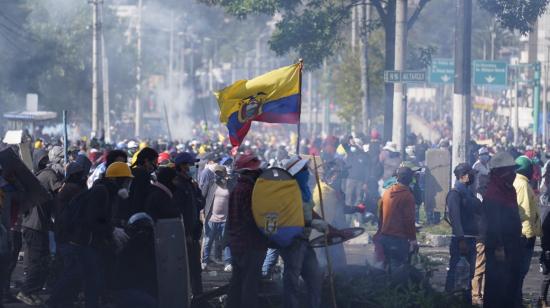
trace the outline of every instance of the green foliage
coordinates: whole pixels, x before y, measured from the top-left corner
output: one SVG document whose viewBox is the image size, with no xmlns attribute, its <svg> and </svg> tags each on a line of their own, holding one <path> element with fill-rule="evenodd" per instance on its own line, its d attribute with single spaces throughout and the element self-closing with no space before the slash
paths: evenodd
<svg viewBox="0 0 550 308">
<path fill-rule="evenodd" d="M 332 56 L 341 39 L 338 36 L 342 22 L 347 16 L 347 12 L 340 7 L 329 3 L 323 6 L 307 6 L 300 15 L 290 14 L 285 18 L 276 24 L 276 29 L 270 41 L 270 47 L 279 55 L 283 55 L 291 51 L 301 56 L 308 65 L 307 67 L 316 68 L 321 64 L 323 59 Z"/>
<path fill-rule="evenodd" d="M 335 104 L 339 106 L 338 116 L 346 123 L 351 126 L 360 124 L 360 117 L 362 108 L 361 104 L 363 93 L 361 90 L 361 78 L 360 57 L 358 52 L 354 52 L 350 49 L 347 49 L 344 53 L 341 62 L 336 67 L 333 80 L 334 80 L 335 94 Z"/>
<path fill-rule="evenodd" d="M 519 30 L 523 35 L 531 31 L 536 20 L 540 16 L 544 13 L 549 2 L 549 0 L 539 0 L 535 1 L 529 0 L 479 0 L 482 7 L 496 16 L 498 21 L 506 28 L 512 30 Z"/>
</svg>

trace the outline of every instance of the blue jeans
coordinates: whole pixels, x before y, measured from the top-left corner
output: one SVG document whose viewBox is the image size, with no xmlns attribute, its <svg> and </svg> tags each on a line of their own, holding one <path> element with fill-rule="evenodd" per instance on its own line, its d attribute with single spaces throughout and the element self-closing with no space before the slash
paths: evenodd
<svg viewBox="0 0 550 308">
<path fill-rule="evenodd" d="M 531 260 L 533 256 L 536 238 L 534 237 L 527 239 L 523 237 L 521 242 L 522 246 L 521 266 L 520 271 L 520 284 L 519 288 L 521 299 L 522 297 L 522 291 L 524 280 L 529 271 L 530 266 L 531 264 Z"/>
<path fill-rule="evenodd" d="M 386 266 L 388 266 L 388 269 L 391 273 L 392 269 L 393 269 L 409 263 L 409 241 L 406 239 L 388 235 L 381 234 L 380 239 L 380 244 L 382 245 L 384 253 Z"/>
<path fill-rule="evenodd" d="M 449 269 L 447 273 L 445 288 L 446 292 L 453 292 L 455 288 L 455 280 L 456 266 L 461 258 L 459 246 L 459 241 L 456 237 L 452 237 L 449 249 L 450 253 Z M 472 280 L 475 270 L 475 266 L 477 253 L 476 246 L 476 238 L 463 238 L 466 243 L 468 251 L 466 256 L 464 256 L 468 262 L 470 266 L 470 277 Z M 466 291 L 464 295 L 467 302 L 471 302 L 471 284 L 469 284 L 470 288 Z"/>
<path fill-rule="evenodd" d="M 202 263 L 208 263 L 209 261 L 210 255 L 214 241 L 220 241 L 224 238 L 226 222 L 214 222 L 208 221 L 205 225 L 205 229 L 203 245 L 203 250 Z M 226 265 L 231 264 L 231 255 L 229 246 L 225 244 L 225 248 L 223 250 L 223 260 Z"/>
<path fill-rule="evenodd" d="M 251 308 L 255 308 L 259 307 L 258 302 L 258 297 L 261 274 L 261 269 L 262 263 L 265 257 L 266 250 L 256 250 L 250 249 L 245 252 L 240 254 L 234 254 L 232 257 L 232 265 L 233 269 L 229 287 L 226 308 L 239 308 L 244 307 Z"/>
<path fill-rule="evenodd" d="M 314 308 L 320 307 L 321 290 L 323 278 L 314 250 L 309 245 L 308 241 L 303 239 L 295 239 L 293 243 L 289 246 L 281 249 L 281 256 L 284 262 L 283 285 L 283 308 L 297 308 L 301 307 L 300 302 L 299 278 L 302 277 L 306 285 L 309 303 L 307 307 Z"/>
<path fill-rule="evenodd" d="M 262 276 L 266 276 L 272 273 L 273 268 L 277 262 L 278 259 L 280 254 L 278 249 L 270 248 L 269 248 L 262 266 Z"/>
<path fill-rule="evenodd" d="M 57 255 L 62 258 L 63 266 L 62 271 L 52 290 L 51 291 L 50 296 L 47 302 L 50 307 L 71 307 L 77 296 L 82 283 L 83 268 L 79 260 L 80 255 L 79 254 L 78 246 L 65 243 L 58 243 L 57 248 Z"/>
</svg>

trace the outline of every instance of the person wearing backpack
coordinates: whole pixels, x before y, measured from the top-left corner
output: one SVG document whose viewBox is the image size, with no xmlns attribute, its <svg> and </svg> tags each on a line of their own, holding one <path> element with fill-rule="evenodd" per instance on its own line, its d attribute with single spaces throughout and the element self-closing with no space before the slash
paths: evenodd
<svg viewBox="0 0 550 308">
<path fill-rule="evenodd" d="M 446 292 L 454 292 L 458 286 L 455 284 L 456 280 L 456 273 L 457 265 L 463 256 L 468 263 L 470 268 L 470 277 L 473 278 L 477 253 L 476 248 L 476 239 L 479 234 L 478 224 L 481 211 L 481 203 L 476 197 L 471 187 L 475 179 L 475 171 L 466 163 L 460 163 L 455 167 L 454 172 L 456 182 L 451 190 L 447 193 L 447 207 L 453 236 L 449 247 L 450 255 L 449 267 L 447 274 L 445 288 Z M 471 302 L 471 288 L 468 287 L 464 294 L 467 302 Z"/>
<path fill-rule="evenodd" d="M 35 165 L 35 176 L 43 187 L 49 192 L 52 197 L 49 201 L 33 206 L 28 212 L 24 213 L 22 225 L 23 229 L 23 237 L 25 244 L 25 256 L 27 267 L 27 273 L 22 287 L 16 298 L 27 305 L 36 306 L 42 304 L 42 299 L 36 294 L 41 290 L 45 283 L 47 278 L 50 261 L 49 238 L 48 232 L 52 229 L 52 224 L 51 215 L 55 206 L 54 198 L 63 184 L 65 170 L 62 164 L 63 158 L 63 148 L 59 146 L 54 146 L 46 155 L 45 151 L 40 150 L 34 153 L 33 158 Z"/>
<path fill-rule="evenodd" d="M 116 248 L 120 249 L 128 237 L 124 231 L 113 223 L 118 205 L 129 196 L 129 189 L 133 176 L 127 164 L 122 162 L 115 162 L 108 167 L 104 178 L 96 181 L 90 190 L 85 191 L 73 198 L 61 214 L 62 224 L 60 232 L 67 236 L 62 238 L 68 244 L 65 250 L 65 256 L 70 261 L 65 264 L 63 271 L 47 302 L 47 307 L 52 308 L 70 307 L 72 301 L 78 293 L 80 285 L 84 284 L 85 302 L 87 308 L 94 308 L 99 307 L 99 298 L 106 279 L 105 264 L 115 260 L 107 260 L 104 256 L 112 256 Z"/>
<path fill-rule="evenodd" d="M 256 155 L 244 154 L 237 158 L 235 165 L 235 171 L 238 175 L 237 182 L 234 188 L 230 193 L 227 222 L 229 245 L 232 256 L 231 262 L 232 266 L 232 271 L 226 307 L 231 308 L 255 308 L 259 307 L 258 302 L 259 284 L 261 276 L 261 267 L 267 251 L 267 239 L 257 227 L 252 214 L 252 195 L 255 183 L 261 173 L 260 167 L 261 163 Z"/>
</svg>

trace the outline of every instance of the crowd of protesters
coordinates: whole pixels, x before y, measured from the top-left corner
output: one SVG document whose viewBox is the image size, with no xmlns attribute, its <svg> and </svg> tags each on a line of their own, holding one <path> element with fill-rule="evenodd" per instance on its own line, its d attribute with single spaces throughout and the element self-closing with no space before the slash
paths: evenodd
<svg viewBox="0 0 550 308">
<path fill-rule="evenodd" d="M 231 148 L 223 136 L 200 136 L 185 143 L 127 140 L 110 145 L 95 139 L 77 142 L 68 148 L 66 164 L 62 143 L 37 139 L 33 144 L 33 173 L 52 199 L 24 210 L 18 206 L 25 192 L 13 174 L 0 173 L 0 202 L 2 209 L 0 236 L 0 278 L 3 283 L 0 293 L 4 301 L 18 300 L 30 306 L 72 307 L 83 292 L 86 307 L 102 307 L 108 303 L 118 307 L 158 307 L 157 275 L 153 228 L 160 219 L 181 218 L 185 227 L 185 239 L 192 295 L 197 296 L 204 292 L 201 273 L 217 262 L 223 265 L 223 270 L 232 274 L 226 307 L 258 307 L 259 279 L 270 279 L 279 258 L 283 261 L 284 307 L 300 307 L 300 276 L 305 282 L 309 307 L 319 307 L 324 260 L 306 243 L 312 231 L 337 233 L 339 229 L 371 222 L 379 229 L 374 238 L 377 249 L 383 251 L 382 267 L 390 272 L 410 262 L 410 254 L 419 251 L 416 239 L 423 188 L 422 172 L 427 149 L 435 147 L 449 149 L 453 145 L 444 140 L 437 145 L 429 144 L 413 134 L 407 137 L 406 156 L 402 157 L 395 143 L 382 141 L 379 133 L 373 131 L 369 136 L 355 135 L 297 140 L 296 136 L 250 134 L 237 155 L 231 155 Z M 473 142 L 471 160 L 454 168 L 455 183 L 447 198 L 446 217 L 452 227 L 453 238 L 450 245 L 450 262 L 445 289 L 452 293 L 456 288 L 457 265 L 463 256 L 468 262 L 472 284 L 466 291 L 468 300 L 492 307 L 520 307 L 523 281 L 528 271 L 537 236 L 541 236 L 543 278 L 540 302 L 545 305 L 550 279 L 550 223 L 545 218 L 550 192 L 550 174 L 541 151 L 530 147 L 516 148 L 501 144 L 492 148 L 476 146 Z M 298 183 L 301 191 L 306 229 L 289 247 L 275 249 L 254 223 L 251 207 L 254 184 L 263 170 L 271 167 L 284 168 Z M 25 279 L 14 294 L 12 277 L 20 252 L 24 251 Z M 320 186 L 312 185 L 309 156 L 320 156 Z M 343 245 L 336 245 L 329 248 L 335 267 L 346 265 L 346 257 Z M 319 217 L 320 187 L 326 207 L 324 220 Z M 300 156 L 291 155 L 299 141 Z M 437 223 L 427 212 L 427 223 Z"/>
</svg>

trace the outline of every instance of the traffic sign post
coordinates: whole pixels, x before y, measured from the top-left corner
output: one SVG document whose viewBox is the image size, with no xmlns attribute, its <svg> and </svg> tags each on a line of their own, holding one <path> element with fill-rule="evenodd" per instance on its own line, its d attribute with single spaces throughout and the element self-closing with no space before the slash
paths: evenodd
<svg viewBox="0 0 550 308">
<path fill-rule="evenodd" d="M 426 82 L 426 72 L 422 70 L 409 70 L 405 71 L 384 71 L 384 81 L 388 83 L 422 83 Z"/>
<path fill-rule="evenodd" d="M 437 58 L 433 59 L 430 67 L 429 79 L 429 83 L 434 84 L 454 84 L 454 73 L 455 75 L 454 66 L 454 60 L 451 58 Z"/>
<path fill-rule="evenodd" d="M 474 84 L 479 86 L 483 85 L 496 86 L 507 86 L 507 63 L 503 61 L 487 61 L 477 60 L 473 62 L 474 76 Z"/>
</svg>

